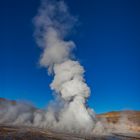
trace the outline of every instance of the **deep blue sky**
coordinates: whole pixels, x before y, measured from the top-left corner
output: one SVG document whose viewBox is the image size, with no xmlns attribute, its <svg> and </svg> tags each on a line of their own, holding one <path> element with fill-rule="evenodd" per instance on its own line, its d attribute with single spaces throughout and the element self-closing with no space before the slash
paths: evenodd
<svg viewBox="0 0 140 140">
<path fill-rule="evenodd" d="M 89 100 L 89 105 L 94 108 L 97 113 L 115 110 L 129 109 L 133 109 L 137 110 L 140 109 L 140 0 L 65 0 L 69 6 L 72 14 L 78 15 L 80 23 L 76 31 L 72 36 L 77 45 L 77 49 L 75 50 L 75 54 L 78 59 L 85 68 L 86 70 L 86 78 L 88 83 L 91 88 L 92 94 Z M 32 18 L 36 15 L 39 4 L 39 0 L 4 0 L 0 2 L 0 97 L 18 100 L 27 100 L 39 107 L 45 106 L 53 98 L 49 86 L 52 79 L 48 77 L 45 69 L 39 67 L 38 61 L 41 51 L 37 46 L 33 37 L 34 28 L 32 22 Z"/>
</svg>

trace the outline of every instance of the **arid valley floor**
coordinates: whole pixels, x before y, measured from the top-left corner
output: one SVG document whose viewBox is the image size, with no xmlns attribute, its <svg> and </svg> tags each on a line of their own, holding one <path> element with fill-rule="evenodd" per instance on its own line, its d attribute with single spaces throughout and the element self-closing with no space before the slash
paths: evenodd
<svg viewBox="0 0 140 140">
<path fill-rule="evenodd" d="M 66 133 L 60 133 L 33 127 L 9 125 L 10 124 L 0 124 L 0 140 L 140 140 L 140 111 L 133 111 L 127 110 L 129 111 L 108 112 L 110 113 L 98 114 L 96 116 L 97 120 L 101 121 L 104 125 L 105 122 L 105 131 L 109 130 L 110 132 L 107 134 L 100 135 L 96 136 L 95 135 L 91 136 L 87 136 L 83 137 L 79 135 L 74 135 Z M 5 99 L 0 98 L 1 107 L 0 109 L 3 109 L 2 103 L 4 102 L 9 103 L 12 105 L 16 105 L 16 101 L 9 101 Z"/>
<path fill-rule="evenodd" d="M 41 129 L 29 127 L 21 126 L 23 127 L 16 126 L 18 127 L 7 125 L 0 125 L 0 140 L 139 140 L 140 138 L 140 127 L 131 126 L 129 129 L 130 129 L 130 132 L 128 133 L 115 132 L 109 135 L 109 136 L 107 135 L 95 137 L 81 137 L 77 135 L 72 135 L 68 134 L 58 133 Z M 105 118 L 107 118 L 109 124 L 110 123 L 116 123 L 118 119 L 120 112 L 112 112 L 104 114 L 98 115 L 96 116 L 100 119 L 104 117 Z M 133 121 L 137 121 L 137 124 L 140 120 L 140 112 L 128 111 L 126 112 L 128 113 L 130 118 L 128 119 L 133 119 Z"/>
</svg>

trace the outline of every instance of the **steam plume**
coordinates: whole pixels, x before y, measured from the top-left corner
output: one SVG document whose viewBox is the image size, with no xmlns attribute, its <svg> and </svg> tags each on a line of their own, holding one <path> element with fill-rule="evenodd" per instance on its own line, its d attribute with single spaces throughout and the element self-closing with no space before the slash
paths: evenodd
<svg viewBox="0 0 140 140">
<path fill-rule="evenodd" d="M 48 106 L 47 110 L 39 110 L 32 106 L 28 104 L 24 104 L 19 102 L 15 103 L 4 102 L 0 102 L 0 123 L 6 123 L 16 125 L 25 125 L 32 126 L 59 131 L 75 133 L 87 134 L 91 133 L 95 125 L 95 116 L 94 111 L 88 108 L 86 103 L 87 99 L 90 95 L 90 89 L 86 83 L 84 78 L 84 74 L 85 70 L 80 64 L 79 62 L 74 60 L 72 51 L 76 46 L 74 42 L 70 40 L 66 41 L 68 35 L 77 20 L 75 17 L 71 16 L 66 5 L 63 1 L 49 0 L 43 0 L 37 15 L 34 19 L 35 29 L 35 35 L 37 43 L 42 49 L 42 53 L 39 61 L 41 66 L 48 69 L 48 73 L 53 75 L 54 79 L 50 85 L 51 89 L 56 93 L 56 99 L 53 103 Z"/>
<path fill-rule="evenodd" d="M 38 14 L 35 19 L 36 32 L 35 33 L 38 45 L 43 48 L 43 52 L 40 59 L 40 65 L 48 69 L 49 73 L 54 74 L 54 79 L 50 85 L 51 89 L 55 91 L 58 95 L 60 99 L 60 102 L 64 102 L 61 108 L 57 114 L 51 109 L 47 112 L 48 116 L 52 115 L 50 119 L 55 118 L 47 123 L 54 122 L 54 128 L 76 132 L 85 132 L 83 133 L 91 132 L 94 126 L 94 119 L 95 117 L 93 111 L 86 106 L 86 101 L 90 94 L 90 89 L 85 82 L 84 75 L 84 69 L 78 61 L 74 61 L 71 56 L 73 56 L 72 51 L 76 44 L 72 41 L 66 41 L 66 38 L 69 32 L 72 28 L 74 24 L 77 19 L 69 14 L 68 8 L 63 1 L 43 1 Z M 54 117 L 57 116 L 57 119 Z"/>
</svg>

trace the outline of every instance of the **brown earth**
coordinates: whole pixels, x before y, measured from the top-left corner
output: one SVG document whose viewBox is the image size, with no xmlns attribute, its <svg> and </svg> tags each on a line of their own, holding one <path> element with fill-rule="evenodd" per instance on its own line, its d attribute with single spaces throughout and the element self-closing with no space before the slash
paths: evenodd
<svg viewBox="0 0 140 140">
<path fill-rule="evenodd" d="M 7 103 L 11 103 L 12 105 L 16 105 L 16 101 L 12 100 L 8 100 L 3 98 L 0 98 L 0 103 L 4 102 Z"/>
<path fill-rule="evenodd" d="M 127 125 L 125 126 L 127 126 L 129 130 L 133 131 L 138 132 L 140 133 L 140 111 L 125 110 L 127 111 L 122 111 L 112 112 L 96 115 L 96 117 L 100 120 L 101 120 L 105 119 L 109 125 L 110 124 L 114 125 L 117 124 L 121 124 L 123 123 Z"/>
</svg>

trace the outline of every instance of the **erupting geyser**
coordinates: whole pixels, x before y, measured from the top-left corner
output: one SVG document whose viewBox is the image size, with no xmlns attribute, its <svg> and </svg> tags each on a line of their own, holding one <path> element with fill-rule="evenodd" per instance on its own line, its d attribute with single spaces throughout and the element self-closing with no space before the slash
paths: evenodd
<svg viewBox="0 0 140 140">
<path fill-rule="evenodd" d="M 30 105 L 18 102 L 15 104 L 1 102 L 0 107 L 0 123 L 6 123 L 16 125 L 23 125 L 32 126 L 59 131 L 73 133 L 78 133 L 87 135 L 92 133 L 96 123 L 95 114 L 93 110 L 89 108 L 86 103 L 87 99 L 90 95 L 90 89 L 86 83 L 84 77 L 84 69 L 79 62 L 74 59 L 72 52 L 76 44 L 72 41 L 67 41 L 66 38 L 69 32 L 72 30 L 73 26 L 77 20 L 75 17 L 71 16 L 69 12 L 68 13 L 68 8 L 63 1 L 49 0 L 43 0 L 40 7 L 37 15 L 34 19 L 35 29 L 35 36 L 37 43 L 43 50 L 40 60 L 40 65 L 48 69 L 48 73 L 54 75 L 54 79 L 50 85 L 51 89 L 56 93 L 56 99 L 53 104 L 48 106 L 47 110 L 43 111 L 36 109 Z"/>
<path fill-rule="evenodd" d="M 59 129 L 72 132 L 78 133 L 80 132 L 84 133 L 88 133 L 93 130 L 95 117 L 94 113 L 91 109 L 86 106 L 86 101 L 90 94 L 90 89 L 85 82 L 84 75 L 84 69 L 79 62 L 72 59 L 72 51 L 76 44 L 72 41 L 66 41 L 65 39 L 67 35 L 72 28 L 77 18 L 71 16 L 68 11 L 67 7 L 63 1 L 48 1 L 44 0 L 46 1 L 42 1 L 42 4 L 39 10 L 38 14 L 35 18 L 35 22 L 36 30 L 35 34 L 37 41 L 38 45 L 43 48 L 43 53 L 40 59 L 40 65 L 47 68 L 50 74 L 54 74 L 54 79 L 50 86 L 52 90 L 53 90 L 57 93 L 59 97 L 59 101 L 62 102 L 61 108 L 57 111 L 53 108 L 49 109 L 47 113 L 47 123 L 54 129 Z"/>
</svg>

